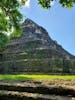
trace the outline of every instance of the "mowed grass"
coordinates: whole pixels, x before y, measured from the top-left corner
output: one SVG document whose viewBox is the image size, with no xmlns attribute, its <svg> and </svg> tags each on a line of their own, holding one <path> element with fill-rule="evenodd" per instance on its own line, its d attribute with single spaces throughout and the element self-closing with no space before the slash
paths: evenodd
<svg viewBox="0 0 75 100">
<path fill-rule="evenodd" d="M 52 79 L 74 79 L 75 81 L 75 75 L 33 75 L 23 74 L 20 74 L 16 75 L 0 75 L 0 80 L 26 80 L 37 79 L 35 80 L 44 79 L 42 80 L 49 79 L 47 80 Z"/>
</svg>

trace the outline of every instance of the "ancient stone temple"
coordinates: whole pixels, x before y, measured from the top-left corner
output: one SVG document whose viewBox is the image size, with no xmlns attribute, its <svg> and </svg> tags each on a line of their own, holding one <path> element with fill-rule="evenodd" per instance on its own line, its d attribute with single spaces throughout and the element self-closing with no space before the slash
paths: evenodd
<svg viewBox="0 0 75 100">
<path fill-rule="evenodd" d="M 33 73 L 31 72 L 48 73 L 54 73 L 58 72 L 56 73 L 69 72 L 74 71 L 74 66 L 71 61 L 71 60 L 73 57 L 72 55 L 65 50 L 64 50 L 62 46 L 57 43 L 57 42 L 52 40 L 48 34 L 48 33 L 45 29 L 38 25 L 36 23 L 29 19 L 26 19 L 22 26 L 23 26 L 23 32 L 21 36 L 19 37 L 12 38 L 9 42 L 6 49 L 1 53 L 3 54 L 0 54 L 0 73 L 22 73 L 29 72 Z"/>
</svg>

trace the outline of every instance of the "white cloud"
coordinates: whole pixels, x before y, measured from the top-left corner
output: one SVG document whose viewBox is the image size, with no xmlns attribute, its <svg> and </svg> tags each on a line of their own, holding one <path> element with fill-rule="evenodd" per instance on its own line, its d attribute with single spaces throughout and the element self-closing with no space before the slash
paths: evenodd
<svg viewBox="0 0 75 100">
<path fill-rule="evenodd" d="M 51 2 L 50 5 L 53 6 L 55 2 L 55 0 Z"/>
<path fill-rule="evenodd" d="M 25 3 L 25 7 L 28 8 L 30 7 L 30 0 L 27 0 Z"/>
</svg>

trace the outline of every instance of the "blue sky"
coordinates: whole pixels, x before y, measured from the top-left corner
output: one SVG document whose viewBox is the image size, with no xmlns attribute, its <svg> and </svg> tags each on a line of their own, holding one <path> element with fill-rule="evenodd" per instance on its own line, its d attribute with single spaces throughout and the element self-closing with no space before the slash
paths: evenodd
<svg viewBox="0 0 75 100">
<path fill-rule="evenodd" d="M 75 7 L 71 9 L 62 8 L 59 4 L 60 3 L 55 3 L 52 7 L 51 9 L 47 10 L 42 9 L 37 3 L 37 0 L 31 0 L 29 5 L 26 6 L 28 7 L 23 7 L 21 10 L 22 14 L 27 17 L 29 18 L 38 24 L 43 27 L 48 31 L 49 35 L 52 39 L 57 41 L 60 45 L 62 45 L 64 49 L 65 49 L 72 54 L 75 55 Z"/>
</svg>

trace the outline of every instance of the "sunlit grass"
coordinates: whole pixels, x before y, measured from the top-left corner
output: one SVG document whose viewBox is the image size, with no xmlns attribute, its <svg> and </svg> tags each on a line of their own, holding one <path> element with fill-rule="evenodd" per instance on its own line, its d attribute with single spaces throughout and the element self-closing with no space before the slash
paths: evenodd
<svg viewBox="0 0 75 100">
<path fill-rule="evenodd" d="M 32 75 L 24 74 L 26 75 L 22 74 L 17 74 L 19 75 L 0 75 L 0 80 L 24 80 L 37 79 L 37 80 L 40 79 L 74 79 L 75 81 L 75 76 L 73 75 Z"/>
</svg>

